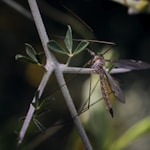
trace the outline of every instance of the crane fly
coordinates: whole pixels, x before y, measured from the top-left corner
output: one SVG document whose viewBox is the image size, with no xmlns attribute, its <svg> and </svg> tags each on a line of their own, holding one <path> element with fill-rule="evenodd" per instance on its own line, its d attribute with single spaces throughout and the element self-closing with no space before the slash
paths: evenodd
<svg viewBox="0 0 150 150">
<path fill-rule="evenodd" d="M 113 94 L 120 102 L 125 103 L 125 98 L 121 89 L 118 84 L 105 69 L 104 67 L 105 65 L 105 61 L 109 61 L 111 63 L 115 66 L 119 68 L 124 68 L 130 70 L 137 70 L 146 69 L 150 68 L 150 64 L 141 61 L 131 60 L 123 60 L 125 59 L 119 60 L 104 60 L 104 59 L 103 55 L 97 55 L 92 51 L 88 49 L 89 53 L 94 57 L 92 61 L 92 67 L 97 74 L 99 74 L 100 81 L 101 85 L 102 97 L 103 98 L 106 105 L 106 108 L 110 113 L 113 118 L 113 111 L 112 106 L 110 100 L 110 94 L 113 93 Z M 109 44 L 113 46 L 116 43 L 103 41 L 93 40 L 84 40 L 86 41 L 96 43 Z M 81 109 L 78 111 L 79 115 L 89 109 L 90 106 L 94 104 L 90 104 L 90 100 L 89 100 L 87 108 L 83 107 L 82 106 L 83 110 Z M 79 41 L 83 41 L 83 39 L 74 39 L 72 40 Z M 108 85 L 111 89 L 111 92 L 109 92 L 109 90 Z M 105 53 L 112 48 L 111 46 Z M 56 36 L 55 37 L 63 38 L 64 37 Z M 62 86 L 64 85 L 61 85 L 61 86 L 55 89 L 54 91 Z M 86 103 L 87 104 L 87 102 L 83 105 L 84 107 Z"/>
<path fill-rule="evenodd" d="M 106 71 L 104 67 L 105 63 L 105 61 L 108 61 L 114 65 L 119 68 L 123 68 L 131 70 L 139 70 L 146 69 L 150 68 L 150 64 L 146 63 L 142 61 L 130 60 L 131 59 L 127 60 L 123 59 L 117 60 L 104 60 L 104 57 L 101 55 L 97 55 L 92 51 L 88 49 L 88 51 L 93 57 L 92 63 L 92 67 L 97 74 L 99 75 L 101 91 L 102 95 L 103 98 L 107 109 L 113 118 L 114 115 L 112 107 L 110 100 L 110 98 L 109 94 L 110 94 L 107 83 L 108 83 L 111 90 L 114 95 L 120 102 L 125 103 L 125 98 L 123 93 L 117 82 L 113 79 L 109 73 L 109 72 Z"/>
</svg>

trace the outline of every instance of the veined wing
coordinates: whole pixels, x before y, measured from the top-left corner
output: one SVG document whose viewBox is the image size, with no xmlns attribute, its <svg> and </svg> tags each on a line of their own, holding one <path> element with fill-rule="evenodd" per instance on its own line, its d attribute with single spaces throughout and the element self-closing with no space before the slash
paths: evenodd
<svg viewBox="0 0 150 150">
<path fill-rule="evenodd" d="M 119 68 L 123 68 L 127 69 L 136 70 L 149 69 L 150 68 L 150 64 L 139 60 L 135 60 L 129 59 L 130 60 L 125 59 L 121 59 L 119 60 L 110 60 L 110 62 L 112 62 L 115 66 Z"/>
<path fill-rule="evenodd" d="M 106 76 L 108 80 L 111 87 L 112 91 L 117 98 L 120 102 L 125 103 L 125 98 L 123 93 L 117 82 L 114 80 L 113 79 L 110 74 L 106 71 L 104 70 Z"/>
</svg>

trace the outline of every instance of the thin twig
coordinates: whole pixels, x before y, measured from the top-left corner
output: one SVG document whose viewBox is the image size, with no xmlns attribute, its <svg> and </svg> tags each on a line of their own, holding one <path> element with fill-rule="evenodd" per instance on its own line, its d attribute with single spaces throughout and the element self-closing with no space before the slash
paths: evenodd
<svg viewBox="0 0 150 150">
<path fill-rule="evenodd" d="M 66 86 L 64 78 L 62 73 L 60 69 L 56 69 L 55 72 L 56 77 L 59 84 L 60 85 L 65 85 L 61 87 L 61 90 L 64 97 L 66 101 L 68 108 L 69 109 L 74 122 L 78 132 L 79 132 L 79 134 L 85 146 L 86 150 L 92 150 L 92 147 L 85 132 L 80 120 L 79 115 L 78 117 L 78 113 L 72 101 L 72 99 L 69 93 L 67 86 Z M 75 116 L 77 117 L 74 117 Z"/>
<path fill-rule="evenodd" d="M 21 129 L 19 133 L 19 136 L 18 145 L 22 143 L 23 140 L 27 130 L 30 123 L 35 110 L 35 107 L 33 107 L 32 103 L 36 102 L 35 101 L 35 97 L 34 97 L 31 103 L 27 114 L 25 120 Z M 53 70 L 53 68 L 51 67 L 52 69 L 49 69 L 44 75 L 40 84 L 38 88 L 39 94 L 39 98 L 43 92 L 47 82 L 48 82 L 50 76 Z"/>
<path fill-rule="evenodd" d="M 92 68 L 87 68 L 73 67 L 69 67 L 63 64 L 60 64 L 60 68 L 63 73 L 69 73 L 84 74 L 90 74 L 91 72 L 94 73 L 94 69 Z M 113 68 L 110 72 L 110 74 L 114 74 L 121 73 L 130 72 L 131 70 L 132 69 L 118 68 Z M 105 70 L 108 71 L 108 69 Z"/>
</svg>

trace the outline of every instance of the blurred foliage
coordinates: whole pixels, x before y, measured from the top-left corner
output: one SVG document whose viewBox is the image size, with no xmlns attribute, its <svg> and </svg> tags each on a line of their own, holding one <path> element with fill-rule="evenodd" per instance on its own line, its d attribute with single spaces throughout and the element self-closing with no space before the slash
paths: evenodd
<svg viewBox="0 0 150 150">
<path fill-rule="evenodd" d="M 127 8 L 112 1 L 98 0 L 75 0 L 63 0 L 63 4 L 69 8 L 85 21 L 94 31 L 92 32 L 76 17 L 65 9 L 59 1 L 43 0 L 38 0 L 43 19 L 50 38 L 56 40 L 60 43 L 64 42 L 62 38 L 59 38 L 53 35 L 64 36 L 66 31 L 66 25 L 71 25 L 73 32 L 73 38 L 93 39 L 95 38 L 101 40 L 112 41 L 116 43 L 114 58 L 128 58 L 139 59 L 150 62 L 150 25 L 148 13 L 141 13 L 144 10 L 140 8 L 139 14 L 133 16 L 127 14 Z M 35 65 L 27 64 L 15 61 L 15 55 L 19 53 L 21 54 L 25 53 L 24 47 L 24 43 L 32 43 L 32 45 L 39 53 L 43 50 L 33 21 L 26 18 L 15 10 L 1 1 L 0 4 L 0 21 L 1 19 L 0 30 L 1 35 L 0 38 L 1 51 L 0 60 L 1 64 L 0 85 L 1 92 L 0 109 L 0 115 L 1 119 L 0 128 L 0 149 L 6 150 L 11 149 L 17 149 L 16 145 L 17 137 L 15 134 L 20 129 L 21 123 L 20 118 L 25 115 L 35 91 L 43 72 L 43 70 Z M 115 110 L 115 117 L 112 119 L 107 112 L 102 102 L 96 104 L 83 114 L 81 116 L 87 132 L 94 149 L 104 149 L 108 150 L 114 148 L 130 150 L 132 149 L 141 150 L 149 150 L 150 145 L 149 122 L 149 116 L 150 112 L 149 107 L 150 103 L 149 99 L 150 87 L 150 70 L 138 71 L 124 74 L 115 75 L 121 82 L 127 101 L 125 105 L 116 102 L 112 103 Z M 46 130 L 42 135 L 39 130 L 32 121 L 24 142 L 18 149 L 66 149 L 84 149 L 78 134 L 74 128 L 73 123 L 69 121 L 70 117 L 61 93 L 53 76 L 50 79 L 43 97 L 49 95 L 47 107 L 43 109 L 43 112 L 49 112 L 40 117 L 39 112 L 36 118 Z M 82 86 L 87 76 L 83 75 L 77 75 L 68 85 L 77 108 L 79 108 L 82 101 Z M 71 65 L 81 66 L 89 60 L 90 56 L 85 52 L 72 59 Z M 100 52 L 104 45 L 96 44 L 92 44 L 91 48 L 98 52 Z M 30 11 L 27 1 L 23 1 L 16 0 L 16 1 Z M 65 56 L 56 54 L 59 61 L 64 62 Z M 68 74 L 65 78 L 70 78 Z M 148 2 L 143 0 L 142 2 Z"/>
<path fill-rule="evenodd" d="M 145 13 L 150 13 L 150 4 L 149 0 L 137 0 L 139 1 L 133 0 L 114 0 L 112 1 L 117 2 L 127 7 L 128 7 L 128 13 L 132 15 L 132 14 Z"/>
</svg>

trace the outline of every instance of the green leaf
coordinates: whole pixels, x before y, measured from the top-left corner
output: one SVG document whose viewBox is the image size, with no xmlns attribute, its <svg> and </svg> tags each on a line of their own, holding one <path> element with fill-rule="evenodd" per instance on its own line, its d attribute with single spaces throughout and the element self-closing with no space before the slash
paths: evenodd
<svg viewBox="0 0 150 150">
<path fill-rule="evenodd" d="M 46 131 L 45 130 L 45 127 L 35 118 L 33 118 L 33 121 L 37 128 L 42 132 Z"/>
<path fill-rule="evenodd" d="M 89 44 L 89 42 L 87 41 L 81 41 L 77 46 L 73 53 L 73 55 L 76 55 L 82 52 Z"/>
<path fill-rule="evenodd" d="M 56 41 L 52 40 L 47 43 L 49 50 L 51 50 L 55 52 L 63 54 L 68 55 L 68 52 L 59 45 Z"/>
<path fill-rule="evenodd" d="M 24 62 L 30 63 L 37 64 L 37 61 L 35 61 L 32 59 L 28 57 L 18 54 L 15 56 L 16 61 L 17 60 L 20 60 Z"/>
<path fill-rule="evenodd" d="M 41 53 L 37 53 L 36 56 L 37 59 L 40 64 L 42 64 L 44 59 L 44 55 L 45 57 L 44 52 L 39 52 Z"/>
<path fill-rule="evenodd" d="M 26 43 L 25 46 L 26 44 L 26 52 L 29 57 L 33 60 L 38 63 L 38 61 L 36 57 L 36 53 L 37 54 L 33 47 L 29 44 Z"/>
<path fill-rule="evenodd" d="M 32 103 L 32 104 L 36 110 L 37 110 L 41 109 L 39 107 L 39 91 L 38 89 L 35 93 L 34 98 L 35 96 L 35 102 Z"/>
<path fill-rule="evenodd" d="M 72 31 L 70 26 L 68 24 L 68 29 L 66 33 L 65 39 L 64 40 L 67 50 L 68 48 L 69 53 L 72 53 L 72 44 L 73 46 L 72 37 Z"/>
<path fill-rule="evenodd" d="M 108 150 L 123 150 L 130 144 L 135 140 L 140 137 L 147 133 L 150 133 L 150 117 L 146 117 L 148 118 L 145 118 L 139 122 L 134 125 L 125 132 L 122 136 L 118 138 L 119 139 L 115 141 L 111 144 L 113 145 L 110 145 L 110 149 Z"/>
</svg>

